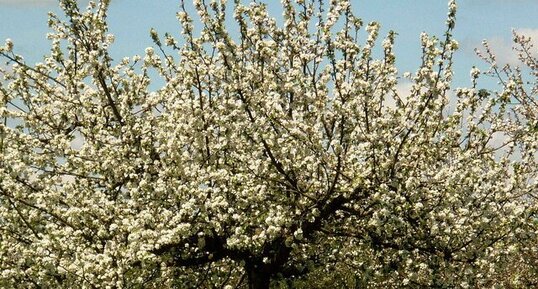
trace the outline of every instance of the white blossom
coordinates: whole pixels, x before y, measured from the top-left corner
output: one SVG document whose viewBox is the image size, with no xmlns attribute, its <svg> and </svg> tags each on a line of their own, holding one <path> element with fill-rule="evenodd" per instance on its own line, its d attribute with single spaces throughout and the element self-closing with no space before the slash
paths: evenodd
<svg viewBox="0 0 538 289">
<path fill-rule="evenodd" d="M 0 288 L 174 288 L 193 287 L 245 288 L 255 284 L 291 284 L 295 287 L 348 287 L 397 288 L 403 286 L 457 288 L 520 287 L 536 283 L 536 211 L 538 128 L 536 97 L 536 58 L 526 37 L 514 35 L 525 69 L 499 68 L 487 44 L 480 55 L 492 67 L 488 70 L 470 69 L 472 86 L 453 89 L 453 56 L 459 45 L 452 37 L 457 6 L 455 0 L 448 3 L 447 29 L 443 39 L 421 33 L 422 63 L 414 72 L 400 74 L 396 67 L 395 32 L 383 37 L 380 23 L 372 22 L 362 28 L 362 20 L 354 16 L 349 1 L 328 1 L 326 7 L 317 7 L 318 2 L 282 0 L 282 23 L 271 17 L 266 5 L 259 2 L 226 4 L 226 0 L 196 1 L 179 7 L 180 39 L 150 31 L 154 45 L 137 55 L 114 60 L 108 52 L 114 40 L 106 24 L 109 1 L 91 2 L 86 10 L 77 8 L 77 0 L 61 0 L 66 19 L 51 15 L 51 54 L 33 66 L 16 54 L 10 39 L 0 49 L 0 56 L 12 64 L 2 71 L 4 79 L 0 84 L 0 207 Z M 499 77 L 499 88 L 481 87 L 481 75 Z M 397 86 L 403 76 L 409 88 L 404 91 Z"/>
</svg>

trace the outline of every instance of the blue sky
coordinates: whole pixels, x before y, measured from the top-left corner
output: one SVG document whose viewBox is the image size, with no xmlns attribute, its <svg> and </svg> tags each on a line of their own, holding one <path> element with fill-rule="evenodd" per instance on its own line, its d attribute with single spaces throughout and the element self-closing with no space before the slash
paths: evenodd
<svg viewBox="0 0 538 289">
<path fill-rule="evenodd" d="M 511 29 L 517 29 L 538 40 L 538 0 L 460 0 L 455 33 L 455 37 L 460 43 L 461 48 L 456 57 L 456 85 L 469 85 L 468 72 L 472 65 L 481 64 L 480 60 L 474 55 L 473 48 L 479 47 L 482 39 L 488 39 L 500 57 L 500 62 L 515 62 L 511 49 Z M 381 23 L 383 32 L 394 29 L 399 35 L 396 41 L 397 62 L 401 72 L 415 70 L 420 57 L 419 36 L 422 30 L 434 35 L 442 36 L 447 9 L 447 0 L 352 0 L 354 12 L 366 22 L 375 20 Z M 162 35 L 165 31 L 177 35 L 178 27 L 175 14 L 178 9 L 179 0 L 112 0 L 109 16 L 110 31 L 116 35 L 116 42 L 112 48 L 113 55 L 119 58 L 143 53 L 145 47 L 152 45 L 149 35 L 149 29 L 153 27 Z M 37 62 L 48 50 L 49 44 L 44 35 L 49 31 L 46 23 L 48 10 L 60 13 L 56 0 L 0 0 L 0 41 L 10 37 L 15 43 L 16 52 L 23 55 L 28 62 Z M 275 0 L 265 0 L 273 6 L 277 6 L 279 1 Z M 271 9 L 275 13 L 279 13 L 277 9 Z"/>
</svg>

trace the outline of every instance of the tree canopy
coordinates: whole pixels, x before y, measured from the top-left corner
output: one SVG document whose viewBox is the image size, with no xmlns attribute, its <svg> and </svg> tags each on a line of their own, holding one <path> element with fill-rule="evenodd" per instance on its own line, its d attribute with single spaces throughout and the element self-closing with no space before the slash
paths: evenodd
<svg viewBox="0 0 538 289">
<path fill-rule="evenodd" d="M 147 48 L 143 56 L 113 59 L 108 49 L 115 42 L 107 27 L 107 10 L 110 0 L 92 1 L 86 9 L 79 8 L 75 0 L 60 0 L 65 16 L 49 16 L 51 50 L 41 63 L 27 64 L 9 39 L 0 49 L 0 56 L 8 62 L 0 87 L 0 234 L 0 287 L 11 288 L 361 288 L 426 288 L 527 287 L 537 286 L 536 205 L 538 166 L 538 59 L 528 38 L 514 34 L 522 68 L 499 66 L 486 43 L 482 58 L 491 65 L 489 71 L 470 70 L 471 87 L 454 88 L 452 58 L 459 45 L 452 35 L 456 20 L 456 2 L 449 0 L 445 34 L 441 37 L 421 34 L 422 62 L 413 74 L 400 75 L 395 65 L 395 31 L 379 38 L 380 23 L 364 23 L 353 14 L 349 1 L 282 0 L 283 21 L 279 22 L 269 15 L 265 4 L 259 2 L 226 4 L 226 0 L 192 1 L 196 13 L 189 12 L 182 0 L 177 16 L 181 30 L 180 38 L 150 30 L 155 46 Z M 480 77 L 492 77 L 498 80 L 497 88 L 480 87 Z M 407 93 L 396 88 L 403 80 L 413 85 Z"/>
</svg>

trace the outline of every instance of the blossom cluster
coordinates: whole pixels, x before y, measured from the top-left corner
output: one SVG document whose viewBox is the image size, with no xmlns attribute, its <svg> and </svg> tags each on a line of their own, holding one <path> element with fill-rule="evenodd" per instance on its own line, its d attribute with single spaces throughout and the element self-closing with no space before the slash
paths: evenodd
<svg viewBox="0 0 538 289">
<path fill-rule="evenodd" d="M 13 288 L 178 288 L 198 287 L 241 288 L 265 288 L 286 278 L 298 288 L 324 284 L 392 288 L 402 286 L 460 288 L 499 286 L 520 286 L 537 280 L 536 224 L 538 165 L 538 132 L 536 64 L 525 37 L 516 38 L 522 46 L 521 57 L 535 77 L 531 88 L 520 71 L 491 67 L 502 83 L 498 92 L 479 89 L 480 69 L 470 70 L 472 87 L 453 89 L 452 54 L 459 48 L 451 33 L 455 27 L 456 3 L 450 0 L 444 38 L 421 34 L 422 65 L 407 77 L 412 83 L 409 93 L 397 90 L 401 77 L 395 65 L 395 31 L 380 39 L 380 23 L 364 23 L 352 13 L 351 1 L 282 0 L 283 24 L 270 16 L 264 3 L 234 4 L 231 18 L 225 0 L 193 1 L 198 23 L 183 2 L 177 17 L 182 28 L 180 39 L 150 31 L 156 46 L 146 48 L 144 55 L 114 61 L 108 52 L 115 39 L 108 31 L 106 20 L 109 1 L 91 2 L 85 10 L 79 8 L 75 0 L 60 0 L 66 18 L 50 15 L 51 53 L 40 63 L 27 65 L 10 39 L 0 49 L 0 55 L 12 64 L 0 83 L 0 199 L 0 287 Z M 524 268 L 510 276 L 503 274 L 517 262 Z M 235 21 L 239 29 L 236 35 L 226 28 L 228 21 Z"/>
</svg>

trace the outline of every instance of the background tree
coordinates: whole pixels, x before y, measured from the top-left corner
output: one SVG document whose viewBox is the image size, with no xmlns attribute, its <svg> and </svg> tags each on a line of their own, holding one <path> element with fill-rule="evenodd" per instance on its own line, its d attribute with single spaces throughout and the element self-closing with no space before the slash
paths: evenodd
<svg viewBox="0 0 538 289">
<path fill-rule="evenodd" d="M 522 45 L 521 58 L 531 71 L 531 82 L 524 82 L 520 70 L 499 69 L 492 55 L 485 55 L 501 85 L 497 92 L 477 88 L 478 69 L 471 70 L 472 87 L 456 89 L 455 107 L 449 107 L 452 75 L 452 56 L 458 45 L 451 34 L 455 24 L 456 3 L 450 0 L 446 32 L 442 40 L 422 34 L 422 63 L 415 73 L 405 77 L 414 84 L 406 95 L 395 90 L 399 77 L 393 52 L 395 33 L 390 32 L 375 51 L 380 25 L 374 22 L 364 25 L 351 11 L 349 1 L 282 1 L 283 24 L 268 15 L 264 3 L 233 3 L 233 20 L 239 32 L 232 35 L 225 1 L 193 1 L 200 22 L 194 22 L 182 3 L 178 18 L 183 31 L 181 41 L 151 32 L 156 48 L 147 48 L 144 56 L 113 60 L 107 50 L 115 38 L 107 32 L 106 18 L 109 1 L 91 2 L 86 10 L 79 10 L 75 0 L 60 0 L 66 19 L 50 15 L 52 50 L 39 64 L 27 65 L 9 40 L 0 52 L 12 65 L 0 87 L 2 107 L 0 174 L 0 286 L 18 288 L 164 288 L 225 288 L 314 287 L 444 287 L 520 286 L 536 283 L 535 212 L 538 137 L 536 59 L 525 37 L 515 38 Z M 526 270 L 504 274 L 515 262 L 525 260 Z"/>
</svg>

